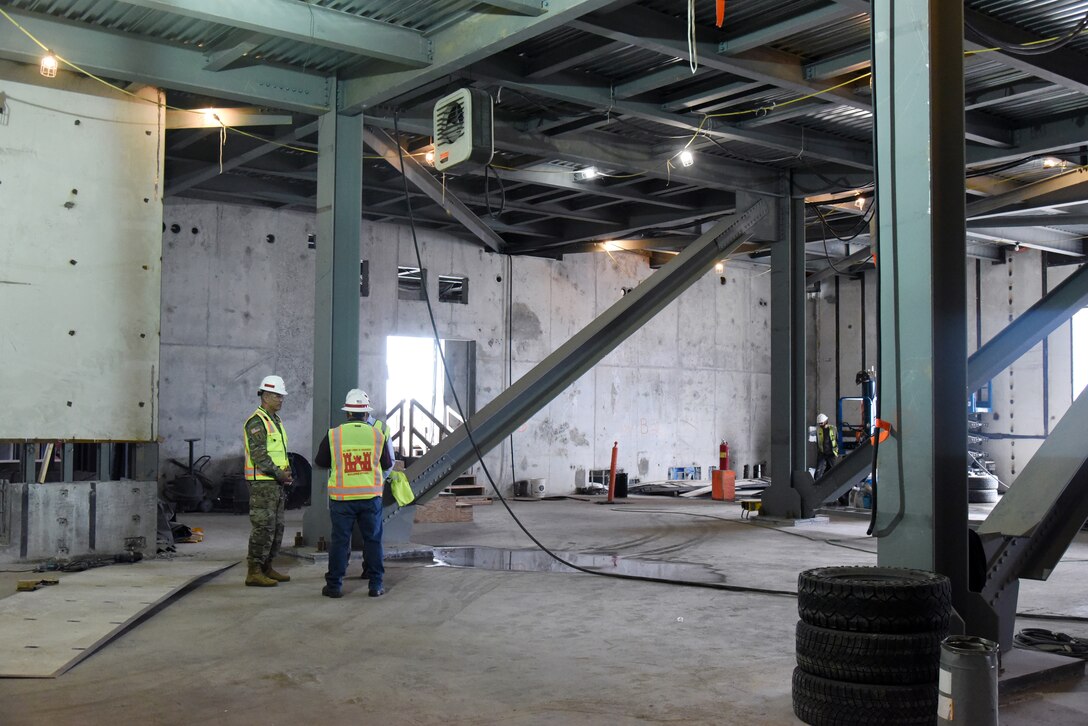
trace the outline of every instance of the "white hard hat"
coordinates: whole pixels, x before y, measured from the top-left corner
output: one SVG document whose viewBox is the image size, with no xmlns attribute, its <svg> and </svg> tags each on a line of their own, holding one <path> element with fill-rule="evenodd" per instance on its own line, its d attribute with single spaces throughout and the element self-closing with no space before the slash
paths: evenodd
<svg viewBox="0 0 1088 726">
<path fill-rule="evenodd" d="M 825 414 L 821 413 L 816 417 L 816 422 L 819 424 L 823 424 L 828 421 L 828 417 Z"/>
<path fill-rule="evenodd" d="M 273 375 L 269 375 L 264 378 L 261 383 L 259 389 L 259 393 L 268 392 L 274 393 L 286 396 L 287 393 L 283 379 L 279 376 Z"/>
<path fill-rule="evenodd" d="M 367 393 L 360 389 L 351 389 L 347 395 L 342 410 L 351 413 L 365 413 L 372 410 L 369 397 Z"/>
</svg>

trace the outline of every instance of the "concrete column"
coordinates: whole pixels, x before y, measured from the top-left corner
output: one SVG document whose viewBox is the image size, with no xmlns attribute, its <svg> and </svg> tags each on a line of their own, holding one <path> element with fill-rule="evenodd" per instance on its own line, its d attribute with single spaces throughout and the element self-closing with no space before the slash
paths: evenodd
<svg viewBox="0 0 1088 726">
<path fill-rule="evenodd" d="M 315 451 L 331 426 L 343 422 L 340 407 L 347 391 L 358 386 L 360 305 L 359 286 L 362 185 L 362 117 L 328 112 L 319 121 L 316 283 L 314 325 L 313 443 Z M 314 465 L 310 505 L 304 514 L 303 534 L 307 544 L 313 546 L 322 535 L 328 539 L 330 532 L 327 489 L 328 471 Z"/>
<path fill-rule="evenodd" d="M 878 496 L 875 532 L 879 539 L 878 562 L 882 565 L 912 567 L 944 573 L 952 579 L 955 606 L 962 613 L 967 591 L 966 384 L 966 296 L 964 176 L 963 4 L 933 0 L 875 0 L 873 8 L 880 296 L 880 418 L 892 424 L 892 435 L 879 445 Z"/>
</svg>

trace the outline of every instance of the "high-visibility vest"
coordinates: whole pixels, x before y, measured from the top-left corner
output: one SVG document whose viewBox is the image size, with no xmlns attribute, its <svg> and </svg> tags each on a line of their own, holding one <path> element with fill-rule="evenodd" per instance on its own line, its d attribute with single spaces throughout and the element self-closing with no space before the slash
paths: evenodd
<svg viewBox="0 0 1088 726">
<path fill-rule="evenodd" d="M 817 454 L 824 455 L 824 427 L 818 425 L 816 434 L 817 440 Z M 834 456 L 838 456 L 839 454 L 836 435 L 834 427 L 828 426 L 827 429 L 831 444 L 832 451 Z"/>
<path fill-rule="evenodd" d="M 283 470 L 289 470 L 289 463 L 287 455 L 287 437 L 286 433 L 263 408 L 258 408 L 254 414 L 262 420 L 266 429 L 266 445 L 267 451 L 274 465 Z M 244 430 L 245 454 L 245 478 L 249 480 L 264 481 L 275 481 L 276 477 L 266 473 L 255 467 L 251 457 L 248 432 Z"/>
<path fill-rule="evenodd" d="M 350 421 L 329 431 L 329 437 L 331 465 L 328 482 L 328 491 L 330 499 L 341 501 L 381 497 L 383 490 L 383 474 L 380 461 L 385 437 L 377 427 L 358 421 Z"/>
</svg>

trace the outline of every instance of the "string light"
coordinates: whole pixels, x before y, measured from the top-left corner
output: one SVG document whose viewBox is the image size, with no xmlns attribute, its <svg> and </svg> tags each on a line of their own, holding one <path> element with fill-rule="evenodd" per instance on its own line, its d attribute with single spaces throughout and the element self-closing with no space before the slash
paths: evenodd
<svg viewBox="0 0 1088 726">
<path fill-rule="evenodd" d="M 680 152 L 679 156 L 679 160 L 683 167 L 688 167 L 692 166 L 694 162 L 694 158 L 693 154 L 690 150 L 685 148 Z"/>
<path fill-rule="evenodd" d="M 721 275 L 724 271 L 724 262 L 719 262 L 714 265 L 714 270 L 716 274 Z"/>
<path fill-rule="evenodd" d="M 425 162 L 433 166 L 435 155 L 433 150 L 426 152 L 425 157 Z"/>
<path fill-rule="evenodd" d="M 598 170 L 595 167 L 591 166 L 577 172 L 578 178 L 584 180 L 590 180 L 596 178 L 599 174 Z"/>
<path fill-rule="evenodd" d="M 58 61 L 55 55 L 51 52 L 47 52 L 41 59 L 39 71 L 41 75 L 48 78 L 52 78 L 56 77 L 58 69 Z"/>
</svg>

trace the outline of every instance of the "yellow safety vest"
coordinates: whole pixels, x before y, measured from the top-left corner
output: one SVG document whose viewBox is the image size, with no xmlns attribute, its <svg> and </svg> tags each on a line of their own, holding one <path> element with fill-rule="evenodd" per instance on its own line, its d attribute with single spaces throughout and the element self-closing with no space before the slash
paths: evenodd
<svg viewBox="0 0 1088 726">
<path fill-rule="evenodd" d="M 837 438 L 834 427 L 828 425 L 827 429 L 829 433 L 833 455 L 837 457 L 839 454 Z M 821 426 L 817 426 L 817 451 L 820 455 L 824 454 L 824 428 Z"/>
<path fill-rule="evenodd" d="M 289 463 L 287 455 L 287 437 L 286 433 L 263 408 L 258 408 L 254 414 L 261 419 L 265 426 L 267 435 L 266 442 L 267 451 L 274 465 L 280 469 L 289 470 Z M 275 481 L 276 477 L 268 474 L 255 467 L 251 457 L 248 433 L 244 429 L 245 455 L 245 478 L 249 480 L 262 481 Z"/>
<path fill-rule="evenodd" d="M 329 498 L 337 501 L 366 499 L 381 496 L 383 491 L 383 473 L 380 460 L 384 445 L 384 437 L 381 431 L 374 426 L 358 421 L 350 421 L 329 431 L 331 466 L 328 481 Z"/>
</svg>

